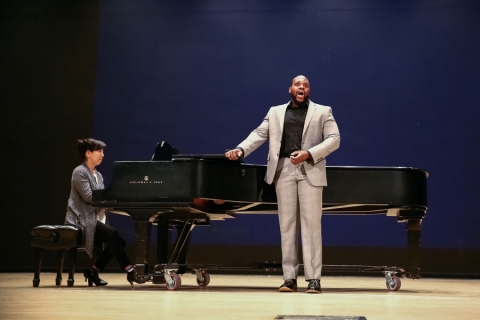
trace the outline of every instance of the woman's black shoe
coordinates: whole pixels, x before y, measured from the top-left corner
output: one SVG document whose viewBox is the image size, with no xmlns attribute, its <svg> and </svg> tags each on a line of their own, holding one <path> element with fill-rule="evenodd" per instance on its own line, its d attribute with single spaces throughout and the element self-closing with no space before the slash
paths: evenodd
<svg viewBox="0 0 480 320">
<path fill-rule="evenodd" d="M 86 281 L 88 280 L 88 285 L 91 286 L 93 282 L 96 286 L 106 286 L 108 283 L 100 278 L 99 279 L 99 274 L 97 270 L 93 270 L 89 268 L 84 271 L 85 282 Z"/>
</svg>

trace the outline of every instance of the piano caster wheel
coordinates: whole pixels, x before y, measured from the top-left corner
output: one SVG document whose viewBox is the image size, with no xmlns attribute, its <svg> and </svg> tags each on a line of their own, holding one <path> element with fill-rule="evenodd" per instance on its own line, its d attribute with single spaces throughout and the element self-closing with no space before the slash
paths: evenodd
<svg viewBox="0 0 480 320">
<path fill-rule="evenodd" d="M 390 277 L 387 277 L 386 284 L 388 290 L 391 291 L 397 291 L 400 289 L 401 285 L 401 281 L 399 277 L 395 275 L 390 275 Z M 388 279 L 389 278 L 391 279 Z"/>
<path fill-rule="evenodd" d="M 210 276 L 209 274 L 205 272 L 201 272 L 201 276 L 203 279 L 204 280 L 199 280 L 197 276 L 197 283 L 200 287 L 204 287 L 208 286 L 208 285 L 210 281 Z"/>
<path fill-rule="evenodd" d="M 166 285 L 167 289 L 172 291 L 176 290 L 180 287 L 181 283 L 181 279 L 179 275 L 177 273 L 173 272 L 168 275 L 165 276 L 166 281 Z"/>
</svg>

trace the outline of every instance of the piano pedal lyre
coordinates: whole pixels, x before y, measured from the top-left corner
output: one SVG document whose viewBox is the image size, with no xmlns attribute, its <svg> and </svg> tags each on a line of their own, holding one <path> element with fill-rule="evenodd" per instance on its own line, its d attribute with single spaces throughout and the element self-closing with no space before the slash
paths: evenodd
<svg viewBox="0 0 480 320">
<path fill-rule="evenodd" d="M 144 264 L 135 264 L 134 269 L 135 267 L 135 272 L 136 272 L 141 282 L 138 283 L 144 283 L 152 280 L 150 279 L 152 278 L 148 271 L 148 266 Z"/>
</svg>

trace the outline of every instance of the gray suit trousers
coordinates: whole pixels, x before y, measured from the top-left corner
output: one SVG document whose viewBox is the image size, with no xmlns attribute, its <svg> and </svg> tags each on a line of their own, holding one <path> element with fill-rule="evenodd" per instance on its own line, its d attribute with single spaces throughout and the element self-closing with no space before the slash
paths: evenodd
<svg viewBox="0 0 480 320">
<path fill-rule="evenodd" d="M 321 275 L 322 261 L 322 240 L 321 231 L 322 201 L 323 187 L 316 187 L 311 184 L 306 174 L 302 164 L 296 166 L 291 163 L 289 158 L 281 158 L 279 161 L 274 181 L 276 188 L 281 236 L 282 260 L 283 275 L 285 280 L 290 279 L 296 279 L 298 275 L 299 262 L 298 257 L 298 233 L 301 224 L 301 233 L 304 269 L 306 280 L 315 279 L 320 279 Z"/>
</svg>

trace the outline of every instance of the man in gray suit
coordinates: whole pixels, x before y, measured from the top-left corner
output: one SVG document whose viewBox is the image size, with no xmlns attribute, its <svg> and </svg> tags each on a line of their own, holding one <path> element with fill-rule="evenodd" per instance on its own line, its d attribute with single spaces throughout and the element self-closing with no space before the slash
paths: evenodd
<svg viewBox="0 0 480 320">
<path fill-rule="evenodd" d="M 263 121 L 236 149 L 229 151 L 225 154 L 228 159 L 233 160 L 247 156 L 269 139 L 269 149 L 267 169 L 265 180 L 268 184 L 274 183 L 276 188 L 281 236 L 282 260 L 284 283 L 278 290 L 282 292 L 290 292 L 297 291 L 297 280 L 299 266 L 298 253 L 298 232 L 301 224 L 302 246 L 305 278 L 308 283 L 307 293 L 321 293 L 320 281 L 322 264 L 322 241 L 321 232 L 322 198 L 323 187 L 327 186 L 325 157 L 335 150 L 339 148 L 340 140 L 339 131 L 330 107 L 317 104 L 309 100 L 310 92 L 310 84 L 306 77 L 301 75 L 294 78 L 289 89 L 291 102 L 271 108 Z"/>
</svg>

